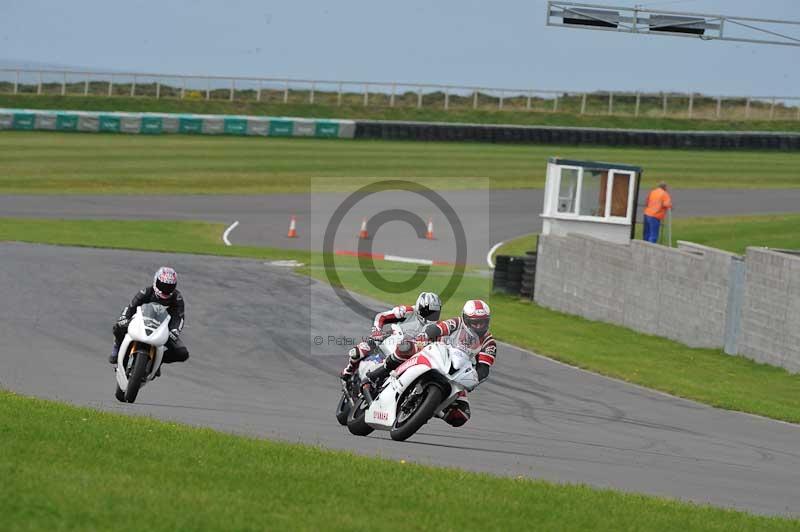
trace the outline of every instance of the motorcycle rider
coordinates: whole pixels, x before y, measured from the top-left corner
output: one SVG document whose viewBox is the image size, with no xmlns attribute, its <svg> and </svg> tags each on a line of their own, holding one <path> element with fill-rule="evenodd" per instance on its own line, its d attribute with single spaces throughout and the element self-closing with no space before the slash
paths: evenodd
<svg viewBox="0 0 800 532">
<path fill-rule="evenodd" d="M 375 343 L 381 341 L 383 337 L 383 326 L 391 324 L 398 324 L 405 333 L 415 336 L 423 331 L 426 326 L 439 320 L 442 306 L 439 296 L 432 292 L 421 292 L 418 297 L 414 306 L 401 305 L 375 315 L 370 338 L 371 342 L 361 342 L 348 352 L 349 360 L 347 365 L 339 376 L 344 380 L 348 380 L 356 373 L 361 361 L 369 355 Z"/>
<path fill-rule="evenodd" d="M 177 274 L 173 268 L 166 266 L 162 266 L 156 272 L 153 279 L 153 284 L 139 291 L 133 298 L 130 304 L 124 308 L 113 328 L 113 333 L 115 338 L 112 353 L 109 358 L 110 364 L 116 364 L 120 345 L 126 334 L 129 322 L 139 306 L 149 303 L 155 303 L 166 306 L 170 317 L 169 327 L 170 331 L 163 358 L 161 363 L 185 362 L 189 357 L 188 349 L 180 339 L 180 335 L 184 325 L 185 315 L 185 307 L 182 295 L 177 289 Z M 161 373 L 159 368 L 157 375 Z"/>
<path fill-rule="evenodd" d="M 462 315 L 431 324 L 415 339 L 406 339 L 398 344 L 397 349 L 385 360 L 384 364 L 369 372 L 366 378 L 372 383 L 378 383 L 384 379 L 395 369 L 419 350 L 420 343 L 438 341 L 444 342 L 465 352 L 472 360 L 481 383 L 487 379 L 496 356 L 496 343 L 489 329 L 491 314 L 488 304 L 481 300 L 468 300 L 463 307 Z M 443 418 L 450 426 L 459 427 L 468 421 L 471 414 L 466 392 L 462 392 L 459 396 L 444 413 Z"/>
</svg>

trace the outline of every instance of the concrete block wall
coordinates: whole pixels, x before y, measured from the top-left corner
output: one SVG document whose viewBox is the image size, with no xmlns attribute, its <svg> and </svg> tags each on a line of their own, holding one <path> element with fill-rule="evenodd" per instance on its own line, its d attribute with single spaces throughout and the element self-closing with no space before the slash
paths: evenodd
<svg viewBox="0 0 800 532">
<path fill-rule="evenodd" d="M 571 234 L 566 236 L 549 235 L 540 237 L 535 293 L 535 300 L 543 306 L 597 320 L 623 325 L 641 332 L 667 337 L 694 347 L 722 347 L 724 343 L 730 272 L 730 263 L 736 256 L 727 252 L 683 242 L 678 250 L 637 240 L 626 244 L 617 244 L 581 235 Z"/>
<path fill-rule="evenodd" d="M 762 248 L 747 248 L 745 263 L 745 286 L 738 341 L 738 353 L 758 361 L 783 367 L 792 372 L 800 372 L 800 257 Z"/>
</svg>

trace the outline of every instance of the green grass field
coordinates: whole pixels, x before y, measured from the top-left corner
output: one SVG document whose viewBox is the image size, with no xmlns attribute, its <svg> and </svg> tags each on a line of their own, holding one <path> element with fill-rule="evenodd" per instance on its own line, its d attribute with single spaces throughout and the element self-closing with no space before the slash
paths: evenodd
<svg viewBox="0 0 800 532">
<path fill-rule="evenodd" d="M 488 177 L 493 188 L 542 188 L 547 158 L 553 156 L 641 165 L 646 169 L 641 187 L 648 187 L 664 179 L 676 188 L 790 188 L 800 186 L 800 153 L 772 152 L 672 150 L 618 148 L 499 145 L 476 143 L 451 143 L 349 140 L 293 139 L 190 136 L 140 136 L 45 132 L 0 132 L 0 194 L 231 194 L 309 192 L 311 178 L 326 178 L 327 187 L 320 187 L 315 179 L 315 191 L 339 191 L 362 186 L 365 178 L 401 177 L 414 179 L 437 189 L 469 187 L 463 177 Z M 769 170 L 765 171 L 765 159 L 769 159 Z"/>
<path fill-rule="evenodd" d="M 9 108 L 182 113 L 259 115 L 332 118 L 498 124 L 680 130 L 800 131 L 800 122 L 794 109 L 784 109 L 776 115 L 776 120 L 768 120 L 768 110 L 753 107 L 753 116 L 761 116 L 761 120 L 714 120 L 715 101 L 708 101 L 704 109 L 700 102 L 695 102 L 695 116 L 706 116 L 710 119 L 682 119 L 676 112 L 678 103 L 673 101 L 672 116 L 661 117 L 661 101 L 654 102 L 638 117 L 633 117 L 632 101 L 625 104 L 618 99 L 616 105 L 617 112 L 623 111 L 630 116 L 607 116 L 607 100 L 602 97 L 591 99 L 588 115 L 579 115 L 579 99 L 574 99 L 565 107 L 562 100 L 562 112 L 551 112 L 552 104 L 548 102 L 536 112 L 519 109 L 526 103 L 512 100 L 506 102 L 506 107 L 515 106 L 516 110 L 496 110 L 496 104 L 473 110 L 470 102 L 465 106 L 444 111 L 442 98 L 436 109 L 431 103 L 420 109 L 416 109 L 416 96 L 403 107 L 390 108 L 385 98 L 381 104 L 364 107 L 361 94 L 345 98 L 341 107 L 333 103 L 319 103 L 312 105 L 293 98 L 286 104 L 274 102 L 256 102 L 254 95 L 248 100 L 229 102 L 227 91 L 223 91 L 222 98 L 209 100 L 165 98 L 157 100 L 153 97 L 102 96 L 18 95 L 0 94 L 0 106 Z M 739 115 L 743 117 L 743 102 L 739 102 Z M 688 102 L 684 100 L 681 108 L 686 109 Z"/>
<path fill-rule="evenodd" d="M 517 478 L 503 478 L 323 450 L 316 447 L 259 440 L 145 418 L 125 416 L 23 397 L 0 390 L 0 514 L 4 531 L 65 530 L 522 530 L 534 528 L 544 530 L 690 530 L 729 531 L 796 530 L 800 521 L 759 516 L 645 496 Z"/>
<path fill-rule="evenodd" d="M 550 310 L 506 296 L 489 295 L 490 277 L 468 269 L 460 286 L 444 309 L 445 314 L 456 314 L 464 300 L 479 297 L 488 298 L 493 308 L 492 332 L 500 339 L 582 368 L 723 408 L 753 413 L 800 424 L 800 375 L 793 375 L 780 368 L 726 355 L 721 350 L 692 348 L 660 337 L 641 334 L 626 328 L 588 320 Z M 220 237 L 225 225 L 195 222 L 174 222 L 156 245 L 149 237 L 155 222 L 91 220 L 45 220 L 0 218 L 0 241 L 20 241 L 164 251 L 184 252 L 271 259 L 293 259 L 306 263 L 298 272 L 328 281 L 321 254 L 295 251 L 222 245 Z M 695 226 L 709 228 L 705 238 L 698 229 L 693 235 L 694 240 L 705 240 L 705 244 L 734 250 L 778 239 L 788 245 L 800 238 L 796 230 L 800 215 L 750 217 L 700 220 Z M 351 257 L 334 257 L 341 284 L 351 290 L 391 303 L 415 299 L 418 287 L 392 294 L 376 288 L 358 267 L 358 261 Z M 391 281 L 398 282 L 410 278 L 416 266 L 377 262 L 376 271 Z M 449 267 L 434 267 L 424 289 L 441 292 L 449 280 Z M 721 224 L 734 230 L 719 228 Z"/>
</svg>

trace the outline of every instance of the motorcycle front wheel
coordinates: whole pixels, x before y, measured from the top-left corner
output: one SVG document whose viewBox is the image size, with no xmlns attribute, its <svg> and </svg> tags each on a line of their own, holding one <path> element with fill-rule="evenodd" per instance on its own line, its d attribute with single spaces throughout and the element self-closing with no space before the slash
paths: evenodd
<svg viewBox="0 0 800 532">
<path fill-rule="evenodd" d="M 134 403 L 138 394 L 141 385 L 146 375 L 149 359 L 145 353 L 137 353 L 133 368 L 128 379 L 128 384 L 125 393 L 125 400 L 129 403 Z"/>
<path fill-rule="evenodd" d="M 375 430 L 365 422 L 365 414 L 368 407 L 363 398 L 359 398 L 350 410 L 347 420 L 347 425 L 348 429 L 353 435 L 362 436 L 367 436 Z"/>
<path fill-rule="evenodd" d="M 421 397 L 416 399 L 416 407 L 408 416 L 402 416 L 400 411 L 407 400 L 409 400 L 408 394 L 412 394 L 417 386 L 410 387 L 404 396 L 399 399 L 398 406 L 398 419 L 395 423 L 394 427 L 390 430 L 390 435 L 393 440 L 400 441 L 404 441 L 415 433 L 435 414 L 436 408 L 441 402 L 443 398 L 442 390 L 436 384 L 430 383 L 422 384 L 423 389 L 420 393 Z"/>
</svg>

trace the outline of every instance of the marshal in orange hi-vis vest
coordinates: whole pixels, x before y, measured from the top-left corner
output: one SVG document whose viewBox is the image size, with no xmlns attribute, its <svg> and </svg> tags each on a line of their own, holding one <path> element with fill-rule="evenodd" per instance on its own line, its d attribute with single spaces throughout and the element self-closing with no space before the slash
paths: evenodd
<svg viewBox="0 0 800 532">
<path fill-rule="evenodd" d="M 645 215 L 661 220 L 665 218 L 667 211 L 672 208 L 672 202 L 670 194 L 665 190 L 663 188 L 657 187 L 650 192 L 647 198 L 647 205 L 644 211 Z"/>
</svg>

